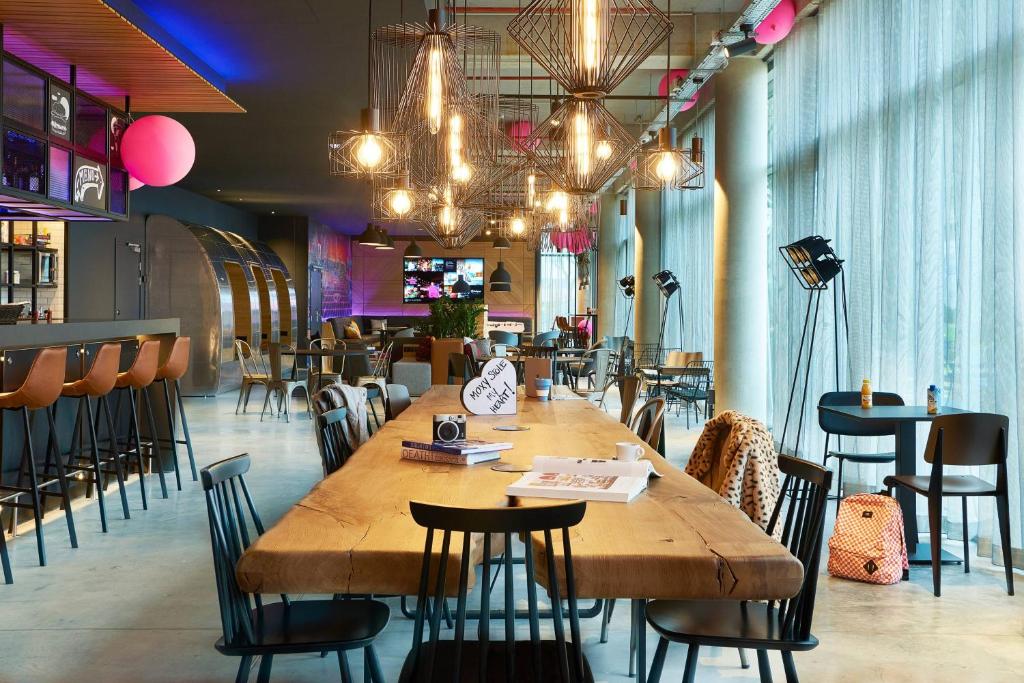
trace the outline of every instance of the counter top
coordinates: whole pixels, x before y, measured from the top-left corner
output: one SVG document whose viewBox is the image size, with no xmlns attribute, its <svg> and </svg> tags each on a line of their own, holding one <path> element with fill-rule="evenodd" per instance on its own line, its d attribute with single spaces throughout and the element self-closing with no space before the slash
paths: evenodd
<svg viewBox="0 0 1024 683">
<path fill-rule="evenodd" d="M 177 318 L 162 319 L 130 320 L 96 320 L 68 321 L 60 323 L 21 323 L 14 325 L 0 325 L 0 349 L 15 349 L 70 345 L 131 338 L 154 335 L 179 335 L 181 321 Z"/>
</svg>

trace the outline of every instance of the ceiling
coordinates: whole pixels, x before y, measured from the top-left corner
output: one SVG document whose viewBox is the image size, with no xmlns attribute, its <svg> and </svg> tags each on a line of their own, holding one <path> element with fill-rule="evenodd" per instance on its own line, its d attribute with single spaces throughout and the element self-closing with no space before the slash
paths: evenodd
<svg viewBox="0 0 1024 683">
<path fill-rule="evenodd" d="M 305 215 L 349 234 L 361 231 L 368 217 L 369 191 L 359 183 L 327 175 L 326 139 L 331 130 L 357 127 L 366 92 L 367 4 L 364 0 L 174 0 L 131 0 L 158 25 L 219 74 L 226 83 L 228 94 L 248 112 L 244 114 L 175 114 L 192 132 L 197 144 L 196 166 L 180 185 L 253 212 L 282 215 Z M 703 56 L 715 31 L 730 24 L 746 2 L 742 0 L 673 0 L 672 66 L 689 66 L 695 54 Z M 518 0 L 468 0 L 469 22 L 503 32 L 519 4 Z M 648 96 L 656 89 L 665 65 L 664 46 L 613 94 Z M 424 21 L 426 13 L 423 0 L 373 0 L 373 25 L 398 23 L 403 9 L 406 20 Z M 632 124 L 659 111 L 660 102 L 609 100 L 609 107 L 622 122 Z M 528 56 L 519 61 L 515 44 L 503 33 L 502 74 L 508 78 L 529 70 Z M 502 80 L 502 93 L 529 92 L 529 81 Z M 548 82 L 534 80 L 534 93 L 547 94 Z M 547 115 L 546 100 L 540 107 L 540 116 Z M 461 1 L 456 18 L 463 21 Z M 666 0 L 656 0 L 663 10 Z"/>
</svg>

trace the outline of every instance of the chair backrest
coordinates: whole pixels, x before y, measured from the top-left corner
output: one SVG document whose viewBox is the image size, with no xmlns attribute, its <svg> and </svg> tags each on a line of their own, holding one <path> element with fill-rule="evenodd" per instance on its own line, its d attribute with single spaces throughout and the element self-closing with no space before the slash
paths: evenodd
<svg viewBox="0 0 1024 683">
<path fill-rule="evenodd" d="M 792 598 L 778 602 L 778 611 L 769 610 L 769 618 L 777 619 L 782 638 L 806 641 L 810 634 L 817 583 L 827 497 L 833 472 L 809 461 L 785 455 L 778 455 L 779 471 L 784 475 L 779 496 L 766 530 L 769 535 L 774 535 L 777 525 L 781 525 L 781 541 L 803 565 L 804 575 L 801 590 Z"/>
<path fill-rule="evenodd" d="M 496 657 L 504 656 L 505 681 L 582 681 L 584 666 L 569 529 L 583 520 L 587 504 L 581 501 L 537 507 L 471 509 L 442 506 L 410 501 L 410 509 L 414 520 L 427 530 L 422 564 L 412 647 L 413 680 L 432 681 L 436 650 L 441 631 L 440 620 L 446 595 L 457 595 L 454 632 L 455 654 L 453 681 L 469 679 L 461 671 L 467 607 L 470 559 L 479 555 L 473 552 L 475 543 L 482 543 L 482 574 L 479 585 L 489 586 L 493 575 L 492 533 L 503 541 L 504 599 L 504 652 L 493 652 Z M 530 617 L 530 642 L 522 645 L 532 650 L 532 676 L 516 669 L 515 611 L 516 602 L 512 554 L 513 538 L 521 534 L 525 540 L 525 589 Z M 543 532 L 543 564 L 545 568 L 557 655 L 557 671 L 542 671 L 540 627 L 533 537 L 534 532 Z M 490 590 L 481 590 L 478 634 L 479 656 L 475 657 L 480 681 L 487 679 L 490 630 Z M 447 573 L 453 543 L 452 535 L 461 532 L 460 570 L 457 585 Z M 564 566 L 558 567 L 554 553 L 553 533 L 560 531 Z M 563 600 L 568 606 L 572 649 L 568 648 L 563 615 Z M 440 554 L 434 559 L 434 535 L 442 531 Z M 424 625 L 430 630 L 424 642 Z"/>
<path fill-rule="evenodd" d="M 186 336 L 179 336 L 175 338 L 167 358 L 158 370 L 156 380 L 177 380 L 181 378 L 188 369 L 189 364 L 190 344 L 190 337 Z"/>
<path fill-rule="evenodd" d="M 644 404 L 633 418 L 630 424 L 630 429 L 648 444 L 651 448 L 658 450 L 661 444 L 661 437 L 666 403 L 664 398 L 656 397 L 650 399 Z"/>
<path fill-rule="evenodd" d="M 411 405 L 411 398 L 407 386 L 399 384 L 386 384 L 387 403 L 386 416 L 388 420 L 395 419 Z"/>
<path fill-rule="evenodd" d="M 504 344 L 511 346 L 516 346 L 519 342 L 518 335 L 512 332 L 501 330 L 491 330 L 488 334 L 488 336 L 493 343 Z"/>
<path fill-rule="evenodd" d="M 699 361 L 703 360 L 703 352 L 694 352 L 674 350 L 668 353 L 665 362 L 665 366 L 683 368 L 688 366 L 691 361 Z"/>
<path fill-rule="evenodd" d="M 370 375 L 379 378 L 385 378 L 388 374 L 390 361 L 394 345 L 394 342 L 390 342 L 382 348 L 378 354 L 373 364 Z"/>
<path fill-rule="evenodd" d="M 607 381 L 609 365 L 609 359 L 611 355 L 610 349 L 602 347 L 593 349 L 587 353 L 592 355 L 591 367 L 594 374 L 594 387 L 598 389 L 603 389 Z"/>
<path fill-rule="evenodd" d="M 254 643 L 256 631 L 252 616 L 253 600 L 258 610 L 263 610 L 259 596 L 252 596 L 242 591 L 235 578 L 235 567 L 240 557 L 253 539 L 263 533 L 264 529 L 243 476 L 250 468 L 250 458 L 247 453 L 220 461 L 202 469 L 201 478 L 206 499 L 220 612 L 225 645 L 234 646 Z"/>
<path fill-rule="evenodd" d="M 469 364 L 468 359 L 465 353 L 455 352 L 450 352 L 448 358 L 448 380 L 449 384 L 464 383 L 473 377 L 469 368 Z"/>
<path fill-rule="evenodd" d="M 713 361 L 690 360 L 683 367 L 683 372 L 678 378 L 679 386 L 683 397 L 690 396 L 696 398 L 704 398 L 700 393 L 710 390 L 712 383 Z"/>
<path fill-rule="evenodd" d="M 552 347 L 556 346 L 556 342 L 560 334 L 560 330 L 552 330 L 535 335 L 532 341 L 533 346 L 540 347 Z"/>
<path fill-rule="evenodd" d="M 416 336 L 416 328 L 411 326 L 400 330 L 392 335 L 392 338 L 410 338 Z"/>
<path fill-rule="evenodd" d="M 895 423 L 876 421 L 862 421 L 836 414 L 829 411 L 821 410 L 821 406 L 859 406 L 861 402 L 861 392 L 845 391 L 843 392 L 828 392 L 822 395 L 819 400 L 818 420 L 820 428 L 826 433 L 844 436 L 886 436 L 895 434 Z M 898 394 L 885 392 L 873 392 L 873 404 L 879 406 L 905 406 L 903 399 Z"/>
<path fill-rule="evenodd" d="M 319 364 L 319 373 L 332 373 L 341 374 L 344 370 L 346 357 L 320 356 L 319 363 L 313 362 L 310 367 L 315 367 Z M 311 340 L 309 346 L 311 350 L 327 350 L 346 349 L 346 343 L 340 339 L 320 337 L 316 339 Z"/>
<path fill-rule="evenodd" d="M 623 378 L 619 383 L 621 408 L 620 415 L 620 422 L 627 426 L 631 424 L 633 412 L 639 393 L 641 381 L 639 377 L 631 375 Z"/>
<path fill-rule="evenodd" d="M 317 416 L 317 424 L 319 432 L 318 443 L 325 477 L 338 470 L 346 463 L 352 452 L 345 433 L 346 428 L 347 408 L 334 408 Z"/>
<path fill-rule="evenodd" d="M 236 339 L 234 343 L 237 357 L 238 357 L 243 377 L 250 378 L 257 375 L 269 375 L 269 371 L 264 362 L 260 354 L 252 349 L 246 341 L 241 339 Z"/>
<path fill-rule="evenodd" d="M 555 358 L 558 350 L 555 346 L 548 346 L 528 345 L 520 347 L 520 355 L 524 357 L 531 357 L 553 359 Z"/>
<path fill-rule="evenodd" d="M 120 388 L 129 386 L 135 388 L 143 388 L 148 386 L 154 381 L 158 368 L 159 360 L 160 342 L 154 339 L 143 340 L 139 346 L 132 364 L 127 371 L 120 373 L 114 385 Z"/>
<path fill-rule="evenodd" d="M 942 466 L 972 466 L 1001 465 L 1006 462 L 1009 419 L 1004 415 L 984 413 L 968 413 L 964 414 L 940 415 L 932 423 L 924 453 L 925 461 L 931 463 L 940 462 Z"/>
</svg>

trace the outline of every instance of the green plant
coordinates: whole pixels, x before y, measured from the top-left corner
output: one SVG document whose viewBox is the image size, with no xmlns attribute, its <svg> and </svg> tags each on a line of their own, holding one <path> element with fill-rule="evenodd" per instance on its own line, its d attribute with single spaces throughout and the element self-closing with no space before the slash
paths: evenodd
<svg viewBox="0 0 1024 683">
<path fill-rule="evenodd" d="M 476 335 L 478 318 L 486 308 L 479 302 L 442 297 L 431 302 L 429 306 L 430 316 L 420 330 L 436 338 L 451 338 L 472 337 Z"/>
</svg>

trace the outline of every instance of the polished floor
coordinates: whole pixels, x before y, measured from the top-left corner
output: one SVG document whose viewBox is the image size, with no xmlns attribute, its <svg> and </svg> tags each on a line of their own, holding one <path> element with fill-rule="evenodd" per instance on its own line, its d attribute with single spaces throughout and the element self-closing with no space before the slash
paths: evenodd
<svg viewBox="0 0 1024 683">
<path fill-rule="evenodd" d="M 75 510 L 81 548 L 69 549 L 62 515 L 49 515 L 46 529 L 50 566 L 38 568 L 30 533 L 11 542 L 16 584 L 0 587 L 0 683 L 79 681 L 91 683 L 160 681 L 219 682 L 233 680 L 238 661 L 220 655 L 212 648 L 220 630 L 203 496 L 198 485 L 188 480 L 165 501 L 154 494 L 148 511 L 142 512 L 137 490 L 131 489 L 132 520 L 121 520 L 118 505 L 111 506 L 109 534 L 101 535 L 94 501 Z M 970 576 L 951 566 L 944 571 L 944 597 L 932 597 L 929 569 L 912 569 L 910 581 L 894 586 L 871 586 L 820 576 L 813 633 L 822 641 L 817 650 L 796 655 L 797 666 L 804 681 L 1021 681 L 1024 663 L 1024 574 L 1018 573 L 1018 597 L 1006 596 L 1002 570 L 975 558 Z M 199 465 L 241 452 L 251 453 L 255 464 L 248 480 L 266 522 L 272 522 L 318 480 L 321 470 L 309 421 L 297 410 L 290 425 L 272 418 L 260 424 L 257 412 L 235 417 L 233 396 L 187 401 Z M 583 621 L 584 644 L 597 681 L 627 681 L 629 614 L 622 604 L 614 613 L 609 642 L 600 645 L 598 620 Z M 276 657 L 273 680 L 300 683 L 339 680 L 336 661 L 315 656 Z M 394 681 L 411 639 L 411 623 L 400 615 L 395 602 L 391 623 L 378 645 L 386 676 Z M 756 669 L 742 670 L 735 651 L 709 649 L 701 653 L 698 681 L 757 680 Z M 673 416 L 668 433 L 671 461 L 684 463 L 698 432 Z M 685 653 L 683 647 L 672 647 L 663 681 L 679 680 Z M 781 660 L 771 656 L 777 680 L 783 680 Z M 959 553 L 959 542 L 947 548 Z"/>
</svg>

